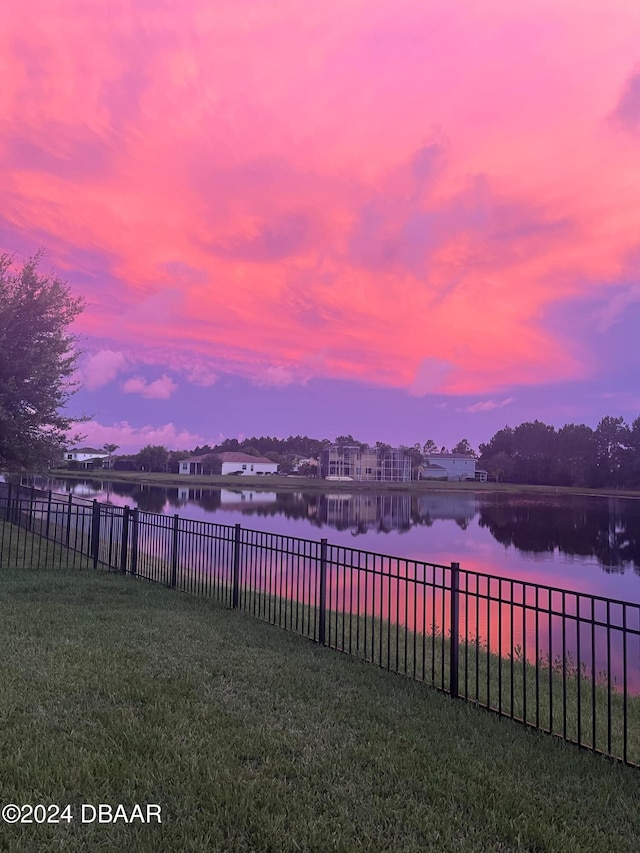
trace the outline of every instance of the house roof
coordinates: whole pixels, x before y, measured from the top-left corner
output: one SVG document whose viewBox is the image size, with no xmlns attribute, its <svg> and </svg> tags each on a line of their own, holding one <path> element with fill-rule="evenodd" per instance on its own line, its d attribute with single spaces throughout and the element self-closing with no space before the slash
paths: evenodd
<svg viewBox="0 0 640 853">
<path fill-rule="evenodd" d="M 475 461 L 476 457 L 469 454 L 459 453 L 430 453 L 425 456 L 430 459 L 465 459 L 471 461 Z"/>
<path fill-rule="evenodd" d="M 218 453 L 214 455 L 218 456 L 223 463 L 255 463 L 278 464 L 265 457 L 258 457 L 240 452 L 229 452 Z M 183 463 L 196 463 L 201 462 L 206 458 L 213 454 L 203 454 L 205 455 L 191 456 L 180 461 Z"/>
<path fill-rule="evenodd" d="M 77 453 L 87 453 L 103 455 L 105 456 L 108 455 L 106 451 L 97 449 L 90 447 L 82 447 L 78 448 L 74 448 L 66 452 Z"/>
<path fill-rule="evenodd" d="M 234 452 L 230 451 L 218 454 L 222 461 L 228 463 L 255 463 L 278 464 L 265 457 L 258 457 L 240 452 Z"/>
<path fill-rule="evenodd" d="M 439 465 L 428 462 L 426 463 L 425 463 L 423 467 L 425 470 L 430 469 L 435 469 L 444 471 L 445 470 L 444 466 Z"/>
</svg>

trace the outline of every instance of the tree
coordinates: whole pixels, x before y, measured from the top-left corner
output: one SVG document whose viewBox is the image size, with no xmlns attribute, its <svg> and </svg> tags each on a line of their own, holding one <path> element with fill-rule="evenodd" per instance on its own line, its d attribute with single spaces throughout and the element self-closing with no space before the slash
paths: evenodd
<svg viewBox="0 0 640 853">
<path fill-rule="evenodd" d="M 112 454 L 120 447 L 112 443 L 105 443 L 103 446 L 103 450 L 108 453 L 108 468 L 111 469 L 111 464 Z"/>
<path fill-rule="evenodd" d="M 77 388 L 72 379 L 79 353 L 75 345 L 75 338 L 69 331 L 69 326 L 83 309 L 83 300 L 72 295 L 69 285 L 52 273 L 42 274 L 37 271 L 43 254 L 39 252 L 16 270 L 9 255 L 0 255 L 0 468 L 8 470 L 33 470 L 46 467 L 60 460 L 69 440 L 67 434 L 74 424 L 84 420 L 65 414 L 63 410 Z"/>
<path fill-rule="evenodd" d="M 623 467 L 631 439 L 631 432 L 622 416 L 617 417 L 605 416 L 598 424 L 595 431 L 595 437 L 597 448 L 597 461 L 595 482 L 596 486 L 607 485 L 620 486 L 623 476 Z"/>
<path fill-rule="evenodd" d="M 140 469 L 147 472 L 164 472 L 168 463 L 169 455 L 167 448 L 163 446 L 158 446 L 148 445 L 143 447 L 136 457 L 136 461 Z"/>
<path fill-rule="evenodd" d="M 426 456 L 436 454 L 439 452 L 438 447 L 432 439 L 428 439 L 423 446 L 423 454 Z"/>
<path fill-rule="evenodd" d="M 222 471 L 222 459 L 218 454 L 208 453 L 202 458 L 203 473 L 209 475 L 220 475 Z"/>
<path fill-rule="evenodd" d="M 594 432 L 589 426 L 582 424 L 566 424 L 557 433 L 556 451 L 557 457 L 557 482 L 564 485 L 579 486 L 590 486 L 593 480 L 597 462 L 597 446 Z"/>
<path fill-rule="evenodd" d="M 469 441 L 465 438 L 458 442 L 458 444 L 453 447 L 451 452 L 454 454 L 463 454 L 472 456 L 476 455 Z"/>
</svg>

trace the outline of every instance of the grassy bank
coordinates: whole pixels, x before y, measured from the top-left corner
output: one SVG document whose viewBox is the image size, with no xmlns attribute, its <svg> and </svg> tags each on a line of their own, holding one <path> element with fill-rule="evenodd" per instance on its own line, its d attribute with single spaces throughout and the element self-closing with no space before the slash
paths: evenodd
<svg viewBox="0 0 640 853">
<path fill-rule="evenodd" d="M 436 491 L 494 492 L 509 493 L 597 495 L 640 498 L 640 491 L 607 488 L 591 489 L 581 487 L 555 486 L 543 486 L 503 483 L 457 482 L 433 480 L 414 481 L 407 483 L 329 481 L 313 478 L 293 476 L 213 476 L 204 475 L 192 476 L 158 473 L 103 471 L 69 471 L 65 469 L 49 471 L 48 476 L 56 478 L 108 480 L 169 487 L 187 484 L 193 488 L 247 488 L 271 491 L 297 491 L 326 493 L 372 491 L 376 492 L 385 491 L 409 493 L 418 493 Z"/>
<path fill-rule="evenodd" d="M 0 826 L 0 848 L 5 850 L 262 851 L 489 851 L 634 851 L 640 831 L 640 775 L 435 693 L 423 685 L 395 677 L 204 601 L 116 575 L 1 571 L 0 636 L 4 653 L 0 661 L 0 747 L 3 757 L 0 798 L 3 802 L 88 803 L 160 803 L 163 821 L 160 826 L 80 824 Z"/>
</svg>

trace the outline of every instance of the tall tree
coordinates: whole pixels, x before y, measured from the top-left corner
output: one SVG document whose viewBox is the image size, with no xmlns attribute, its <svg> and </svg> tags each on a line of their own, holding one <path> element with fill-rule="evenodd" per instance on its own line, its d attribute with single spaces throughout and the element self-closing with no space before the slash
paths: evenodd
<svg viewBox="0 0 640 853">
<path fill-rule="evenodd" d="M 136 462 L 141 469 L 148 472 L 165 472 L 169 459 L 169 453 L 166 447 L 160 446 L 147 445 L 139 451 L 136 457 Z"/>
<path fill-rule="evenodd" d="M 597 447 L 597 472 L 595 486 L 612 485 L 617 486 L 622 484 L 624 473 L 623 467 L 631 439 L 630 431 L 623 417 L 604 416 L 596 427 L 595 436 Z"/>
<path fill-rule="evenodd" d="M 593 431 L 589 426 L 582 424 L 567 424 L 560 429 L 557 434 L 556 450 L 557 458 L 556 466 L 558 483 L 563 485 L 586 486 L 591 485 L 596 467 L 597 458 L 596 453 L 597 449 L 595 436 Z"/>
<path fill-rule="evenodd" d="M 68 285 L 55 275 L 39 273 L 38 266 L 43 256 L 39 252 L 17 269 L 9 255 L 0 255 L 0 468 L 15 470 L 33 470 L 46 467 L 60 459 L 68 442 L 67 431 L 80 420 L 64 413 L 64 408 L 76 389 L 72 379 L 79 353 L 68 327 L 83 309 L 83 300 L 72 295 Z"/>
<path fill-rule="evenodd" d="M 103 450 L 108 453 L 108 468 L 111 469 L 111 465 L 112 455 L 119 447 L 118 445 L 111 443 L 105 443 L 103 446 Z"/>
<path fill-rule="evenodd" d="M 460 441 L 453 447 L 451 452 L 455 454 L 463 454 L 472 456 L 476 455 L 469 441 L 465 438 Z"/>
</svg>

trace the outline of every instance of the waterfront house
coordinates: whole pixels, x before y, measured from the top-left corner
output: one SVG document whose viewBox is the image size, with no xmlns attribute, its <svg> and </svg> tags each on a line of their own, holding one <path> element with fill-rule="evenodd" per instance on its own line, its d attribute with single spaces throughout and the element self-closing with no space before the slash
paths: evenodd
<svg viewBox="0 0 640 853">
<path fill-rule="evenodd" d="M 278 465 L 265 457 L 258 457 L 240 452 L 223 452 L 216 455 L 221 463 L 221 475 L 233 474 L 249 476 L 258 475 L 273 475 L 278 473 Z M 211 458 L 211 454 L 189 457 L 179 462 L 179 474 L 202 475 L 205 471 L 204 459 Z"/>
<path fill-rule="evenodd" d="M 222 474 L 237 474 L 250 476 L 258 474 L 274 475 L 278 473 L 278 464 L 264 457 L 258 457 L 240 452 L 235 452 L 231 451 L 218 454 L 222 464 Z"/>
<path fill-rule="evenodd" d="M 385 446 L 372 448 L 356 446 L 333 445 L 324 449 L 320 455 L 320 476 L 326 479 L 380 482 L 411 482 L 411 458 L 404 449 L 392 448 Z"/>
<path fill-rule="evenodd" d="M 103 460 L 108 459 L 108 454 L 103 450 L 99 450 L 89 447 L 83 447 L 72 450 L 67 450 L 64 455 L 64 462 L 67 466 L 71 463 L 77 463 L 72 467 L 77 467 L 89 469 L 96 467 L 102 467 Z"/>
<path fill-rule="evenodd" d="M 436 453 L 425 455 L 425 460 L 426 464 L 424 477 L 433 477 L 432 473 L 427 475 L 426 471 L 429 471 L 429 466 L 436 466 L 445 470 L 447 480 L 456 481 L 472 480 L 476 479 L 476 458 L 467 454 L 447 453 Z"/>
</svg>

